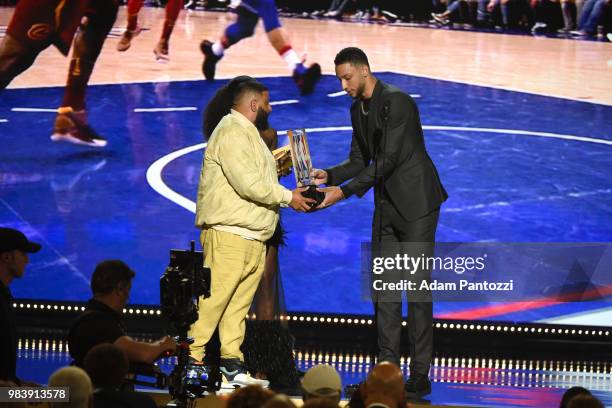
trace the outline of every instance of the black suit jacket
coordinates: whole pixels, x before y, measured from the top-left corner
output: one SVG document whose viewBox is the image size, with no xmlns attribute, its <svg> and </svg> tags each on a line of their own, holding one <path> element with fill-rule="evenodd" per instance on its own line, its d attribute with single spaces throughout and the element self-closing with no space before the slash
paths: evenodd
<svg viewBox="0 0 612 408">
<path fill-rule="evenodd" d="M 449 197 L 440 181 L 436 168 L 426 150 L 417 105 L 411 97 L 397 88 L 378 80 L 371 99 L 368 117 L 368 128 L 364 130 L 360 117 L 360 101 L 355 101 L 351 107 L 351 118 L 353 130 L 350 154 L 346 161 L 326 170 L 328 174 L 328 185 L 339 185 L 350 179 L 353 179 L 342 187 L 345 197 L 355 194 L 361 198 L 376 183 L 375 176 L 381 177 L 384 168 L 385 189 L 394 206 L 405 220 L 411 221 L 419 218 L 438 208 Z M 388 112 L 386 124 L 386 141 L 381 137 L 383 126 L 383 112 L 386 107 Z M 380 140 L 376 162 L 374 156 L 376 140 Z M 374 168 L 378 162 L 378 169 Z"/>
<path fill-rule="evenodd" d="M 15 314 L 12 308 L 13 299 L 9 288 L 0 281 L 0 380 L 19 382 L 16 376 L 17 344 L 18 339 L 17 335 Z"/>
</svg>

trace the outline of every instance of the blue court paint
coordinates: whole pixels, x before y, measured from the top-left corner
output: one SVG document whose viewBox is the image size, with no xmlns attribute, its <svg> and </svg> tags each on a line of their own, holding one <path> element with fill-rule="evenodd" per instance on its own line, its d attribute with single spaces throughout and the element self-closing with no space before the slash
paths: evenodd
<svg viewBox="0 0 612 408">
<path fill-rule="evenodd" d="M 33 256 L 25 277 L 12 285 L 15 297 L 84 300 L 89 297 L 89 279 L 96 263 L 106 258 L 122 258 L 137 271 L 131 297 L 133 303 L 157 304 L 159 279 L 168 262 L 169 248 L 187 248 L 190 239 L 198 240 L 198 232 L 193 225 L 193 214 L 156 193 L 146 182 L 146 171 L 153 162 L 173 151 L 204 142 L 201 135 L 202 109 L 222 82 L 191 81 L 93 86 L 88 90 L 89 123 L 110 140 L 107 148 L 95 151 L 64 144 L 53 144 L 49 139 L 55 114 L 43 112 L 13 112 L 12 108 L 54 108 L 61 100 L 62 88 L 5 90 L 0 99 L 0 134 L 0 224 L 20 228 L 43 244 L 43 251 Z M 428 148 L 450 197 L 441 212 L 437 237 L 438 241 L 575 242 L 612 241 L 612 146 L 587 140 L 571 140 L 522 134 L 515 131 L 543 132 L 612 141 L 612 107 L 391 73 L 379 73 L 378 77 L 416 95 Z M 316 214 L 298 214 L 288 209 L 281 212 L 288 245 L 281 250 L 281 265 L 287 306 L 290 311 L 369 314 L 373 309 L 359 294 L 359 243 L 369 240 L 373 202 L 371 192 L 362 199 L 353 198 Z M 314 95 L 301 97 L 289 78 L 262 78 L 271 91 L 271 101 L 299 100 L 295 103 L 275 105 L 270 122 L 276 129 L 335 127 L 349 126 L 349 96 L 328 97 L 340 91 L 336 78 L 324 76 Z M 194 202 L 203 150 L 197 150 L 172 160 L 163 170 L 162 179 L 173 190 Z M 347 130 L 310 133 L 309 141 L 315 167 L 327 167 L 347 158 L 351 133 Z M 494 317 L 499 320 L 530 321 L 608 306 L 607 302 L 569 304 Z M 437 314 L 473 308 L 478 305 L 458 303 L 435 305 Z M 198 106 L 198 110 L 146 112 L 134 109 L 176 108 Z M 281 181 L 289 187 L 296 185 L 292 174 Z M 473 128 L 500 129 L 508 133 L 491 133 Z"/>
</svg>

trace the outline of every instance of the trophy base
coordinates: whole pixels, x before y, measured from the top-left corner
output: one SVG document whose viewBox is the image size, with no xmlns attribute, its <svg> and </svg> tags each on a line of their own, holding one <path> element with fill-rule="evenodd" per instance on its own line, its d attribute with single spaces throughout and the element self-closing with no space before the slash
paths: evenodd
<svg viewBox="0 0 612 408">
<path fill-rule="evenodd" d="M 304 197 L 309 198 L 315 200 L 315 201 L 316 202 L 308 204 L 310 205 L 311 209 L 315 207 L 316 207 L 322 203 L 325 197 L 325 193 L 318 191 L 316 185 L 309 185 L 307 190 L 301 193 Z"/>
</svg>

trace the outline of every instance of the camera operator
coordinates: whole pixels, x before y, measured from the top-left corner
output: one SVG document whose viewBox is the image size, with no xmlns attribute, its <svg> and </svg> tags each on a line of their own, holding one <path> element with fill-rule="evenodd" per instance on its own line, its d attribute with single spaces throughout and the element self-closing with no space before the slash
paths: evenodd
<svg viewBox="0 0 612 408">
<path fill-rule="evenodd" d="M 70 329 L 68 340 L 70 353 L 77 365 L 82 367 L 84 358 L 88 351 L 100 343 L 109 343 L 113 344 L 125 352 L 130 362 L 152 363 L 165 352 L 175 352 L 177 343 L 170 337 L 166 336 L 155 342 L 150 343 L 137 341 L 128 336 L 122 321 L 121 313 L 127 303 L 131 288 L 131 282 L 135 274 L 124 262 L 117 260 L 107 260 L 98 264 L 91 278 L 91 288 L 94 296 L 88 303 L 86 310 L 79 316 Z"/>
</svg>

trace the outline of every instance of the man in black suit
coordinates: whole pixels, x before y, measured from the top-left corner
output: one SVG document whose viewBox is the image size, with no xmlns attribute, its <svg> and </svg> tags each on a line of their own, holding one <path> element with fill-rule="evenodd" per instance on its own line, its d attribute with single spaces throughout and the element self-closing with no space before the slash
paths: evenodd
<svg viewBox="0 0 612 408">
<path fill-rule="evenodd" d="M 342 88 L 355 100 L 351 107 L 351 117 L 353 132 L 349 158 L 345 162 L 325 170 L 313 170 L 313 177 L 317 185 L 325 184 L 331 186 L 320 190 L 327 193 L 319 208 L 327 207 L 353 195 L 361 197 L 371 188 L 375 186 L 375 208 L 371 243 L 407 242 L 434 243 L 440 206 L 449 197 L 441 183 L 436 169 L 426 150 L 417 106 L 411 97 L 397 88 L 378 80 L 371 72 L 366 54 L 358 48 L 350 47 L 340 51 L 335 58 L 336 75 L 341 82 Z M 433 308 L 431 302 L 417 302 L 408 300 L 408 326 L 410 345 L 410 377 L 405 387 L 409 395 L 422 396 L 431 393 L 431 385 L 428 377 L 432 355 L 433 333 Z M 400 366 L 400 340 L 402 313 L 402 301 L 381 301 L 374 297 L 375 314 L 378 334 L 379 361 L 390 361 Z M 339 185 L 350 179 L 347 184 Z"/>
</svg>

